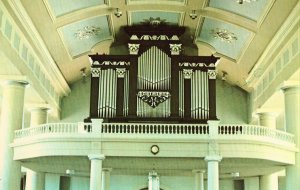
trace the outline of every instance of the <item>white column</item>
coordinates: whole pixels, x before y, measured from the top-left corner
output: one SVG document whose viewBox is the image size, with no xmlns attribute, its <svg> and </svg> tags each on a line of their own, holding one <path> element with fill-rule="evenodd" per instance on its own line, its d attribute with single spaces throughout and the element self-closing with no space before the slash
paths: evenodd
<svg viewBox="0 0 300 190">
<path fill-rule="evenodd" d="M 259 178 L 257 177 L 248 177 L 250 178 L 245 178 L 244 181 L 244 190 L 259 190 Z"/>
<path fill-rule="evenodd" d="M 105 156 L 101 154 L 90 154 L 88 156 L 91 161 L 90 181 L 90 190 L 101 190 L 102 188 L 102 162 L 105 158 Z"/>
<path fill-rule="evenodd" d="M 259 125 L 267 127 L 272 129 L 276 129 L 276 118 L 278 114 L 274 112 L 266 112 L 268 111 L 264 112 L 261 111 L 256 114 L 259 116 Z"/>
<path fill-rule="evenodd" d="M 277 173 L 273 173 L 273 174 L 261 176 L 260 179 L 259 183 L 260 185 L 259 190 L 278 190 L 278 177 Z"/>
<path fill-rule="evenodd" d="M 34 107 L 29 109 L 30 113 L 30 127 L 34 127 L 38 125 L 44 124 L 48 122 L 48 112 L 49 108 L 45 105 L 46 106 L 40 106 Z"/>
<path fill-rule="evenodd" d="M 259 123 L 262 127 L 263 126 L 273 129 L 276 129 L 276 118 L 278 114 L 276 112 L 266 111 L 260 111 L 256 114 L 259 116 Z M 273 173 L 273 174 L 261 176 L 259 180 L 260 188 L 260 190 L 278 190 L 278 177 L 277 173 Z"/>
<path fill-rule="evenodd" d="M 219 190 L 219 162 L 221 161 L 222 157 L 217 155 L 213 155 L 215 156 L 207 156 L 205 157 L 205 161 L 206 161 L 208 165 L 207 174 L 207 190 Z"/>
<path fill-rule="evenodd" d="M 25 190 L 44 190 L 45 188 L 45 174 L 41 172 L 37 172 L 27 169 L 26 174 L 26 183 Z"/>
<path fill-rule="evenodd" d="M 112 169 L 108 168 L 104 168 L 102 171 L 102 189 L 100 190 L 110 190 L 110 173 Z"/>
<path fill-rule="evenodd" d="M 25 190 L 44 190 L 45 188 L 45 174 L 41 172 L 38 172 L 27 169 L 26 176 L 26 183 Z M 47 123 L 48 116 L 48 112 L 49 108 L 46 107 L 48 106 L 36 106 L 31 108 L 30 109 L 30 127 L 35 127 L 41 124 Z"/>
<path fill-rule="evenodd" d="M 205 170 L 193 170 L 193 171 L 195 174 L 195 190 L 204 190 L 204 176 Z"/>
<path fill-rule="evenodd" d="M 0 189 L 7 190 L 20 190 L 21 172 L 21 164 L 17 161 L 13 161 L 13 149 L 9 145 L 13 142 L 14 136 L 14 131 L 22 128 L 22 127 L 24 100 L 25 87 L 28 83 L 25 81 L 6 81 L 2 83 L 2 102 L 1 107 L 0 130 L 0 179 Z"/>
<path fill-rule="evenodd" d="M 295 142 L 297 147 L 300 147 L 300 86 L 299 84 L 297 85 L 288 85 L 283 87 L 282 89 L 284 93 L 285 113 L 285 121 L 287 132 L 291 133 L 295 135 Z M 298 152 L 297 151 L 295 161 L 295 165 L 288 166 L 286 169 L 286 188 L 287 190 L 291 189 L 295 189 L 295 187 L 300 187 L 300 153 Z"/>
</svg>

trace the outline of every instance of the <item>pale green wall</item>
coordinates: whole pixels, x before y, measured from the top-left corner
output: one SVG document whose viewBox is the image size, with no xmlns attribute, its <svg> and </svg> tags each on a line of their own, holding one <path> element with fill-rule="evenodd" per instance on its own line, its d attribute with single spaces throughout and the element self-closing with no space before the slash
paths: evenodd
<svg viewBox="0 0 300 190">
<path fill-rule="evenodd" d="M 45 178 L 45 190 L 60 190 L 60 176 L 55 174 L 46 173 Z"/>
<path fill-rule="evenodd" d="M 110 190 L 139 190 L 148 186 L 148 179 L 146 173 L 145 176 L 125 175 L 111 175 Z M 190 176 L 160 176 L 160 187 L 165 190 L 194 190 L 194 177 Z M 71 178 L 64 180 L 66 184 L 61 184 L 61 190 L 89 190 L 89 177 L 71 177 Z M 243 190 L 243 188 L 237 188 L 233 180 L 228 179 L 226 180 L 220 180 L 220 190 Z M 207 181 L 205 181 L 205 190 L 207 189 L 206 185 Z"/>
<path fill-rule="evenodd" d="M 61 108 L 61 122 L 81 122 L 86 118 L 89 116 L 90 90 L 90 76 L 87 76 L 85 80 L 81 80 L 73 84 L 70 88 L 71 88 L 71 92 L 69 96 L 65 97 L 62 99 Z"/>
<path fill-rule="evenodd" d="M 247 93 L 239 88 L 230 85 L 223 81 L 217 80 L 216 86 L 217 92 L 216 96 L 217 98 L 217 115 L 221 123 L 240 124 L 247 123 L 248 119 L 248 97 Z M 86 81 L 84 82 L 81 80 L 71 86 L 71 92 L 69 96 L 65 97 L 62 101 L 61 122 L 78 122 L 89 116 L 89 110 L 90 88 L 90 77 L 87 77 Z"/>
<path fill-rule="evenodd" d="M 229 85 L 227 82 L 221 80 L 217 80 L 216 83 L 216 98 L 217 112 L 217 116 L 220 121 L 220 123 L 229 124 L 243 124 L 248 123 L 248 105 L 249 107 L 248 100 L 248 94 L 240 88 L 238 87 Z"/>
</svg>

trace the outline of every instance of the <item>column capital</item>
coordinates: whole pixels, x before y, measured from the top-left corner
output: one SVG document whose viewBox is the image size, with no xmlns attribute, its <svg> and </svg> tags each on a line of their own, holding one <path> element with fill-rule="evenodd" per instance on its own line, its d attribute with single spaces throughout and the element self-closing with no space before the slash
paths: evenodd
<svg viewBox="0 0 300 190">
<path fill-rule="evenodd" d="M 29 84 L 30 83 L 25 80 L 17 80 L 9 79 L 7 80 L 2 80 L 0 83 L 2 86 L 23 86 L 25 87 L 29 85 Z"/>
<path fill-rule="evenodd" d="M 204 174 L 206 171 L 207 170 L 199 169 L 195 169 L 191 171 L 193 172 L 192 173 L 198 174 L 199 173 L 200 173 Z"/>
<path fill-rule="evenodd" d="M 101 154 L 89 154 L 88 156 L 90 160 L 104 160 L 105 159 L 105 155 Z"/>
<path fill-rule="evenodd" d="M 281 91 L 282 89 L 284 93 L 285 92 L 289 90 L 293 90 L 292 89 L 297 91 L 300 92 L 300 85 L 298 81 L 286 81 L 282 83 L 281 86 Z"/>
<path fill-rule="evenodd" d="M 27 104 L 26 107 L 27 105 L 27 110 L 30 111 L 39 111 L 37 110 L 45 111 L 47 112 L 51 110 L 50 105 L 48 104 Z"/>
<path fill-rule="evenodd" d="M 209 155 L 211 156 L 207 156 L 203 159 L 207 162 L 214 161 L 220 162 L 222 160 L 222 156 L 216 155 Z"/>
<path fill-rule="evenodd" d="M 270 109 L 259 109 L 257 110 L 256 110 L 255 114 L 259 116 L 269 116 L 276 117 L 280 114 L 279 113 L 273 110 L 273 111 Z"/>
<path fill-rule="evenodd" d="M 112 170 L 112 168 L 104 168 L 103 167 L 102 172 L 111 172 Z"/>
<path fill-rule="evenodd" d="M 220 120 L 208 120 L 207 123 L 209 126 L 218 126 L 218 125 L 220 122 Z"/>
</svg>

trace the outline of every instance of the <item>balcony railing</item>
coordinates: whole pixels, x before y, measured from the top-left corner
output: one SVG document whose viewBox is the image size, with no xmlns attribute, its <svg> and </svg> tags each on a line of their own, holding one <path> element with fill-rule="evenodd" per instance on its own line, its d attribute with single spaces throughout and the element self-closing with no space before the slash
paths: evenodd
<svg viewBox="0 0 300 190">
<path fill-rule="evenodd" d="M 59 134 L 70 134 L 68 135 L 76 134 L 80 135 L 81 134 L 101 134 L 103 138 L 110 136 L 110 137 L 121 135 L 135 138 L 139 135 L 147 135 L 152 136 L 159 135 L 160 138 L 174 136 L 181 136 L 188 139 L 190 137 L 196 137 L 204 140 L 212 138 L 222 140 L 233 140 L 237 139 L 242 140 L 248 140 L 246 139 L 254 140 L 267 141 L 275 144 L 290 145 L 295 145 L 294 135 L 281 131 L 261 126 L 251 125 L 240 125 L 236 124 L 230 125 L 218 125 L 216 128 L 207 126 L 209 124 L 154 124 L 132 123 L 102 123 L 101 125 L 95 126 L 91 123 L 49 123 L 33 127 L 15 131 L 15 140 L 20 140 L 24 138 L 44 135 L 55 134 L 56 137 Z"/>
</svg>

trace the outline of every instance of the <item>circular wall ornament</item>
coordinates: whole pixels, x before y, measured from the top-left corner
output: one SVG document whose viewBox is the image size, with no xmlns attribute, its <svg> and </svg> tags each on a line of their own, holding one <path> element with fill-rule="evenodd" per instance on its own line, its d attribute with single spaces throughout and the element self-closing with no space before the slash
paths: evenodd
<svg viewBox="0 0 300 190">
<path fill-rule="evenodd" d="M 156 145 L 152 145 L 150 151 L 151 149 L 151 153 L 155 155 L 159 152 L 159 147 Z"/>
</svg>

